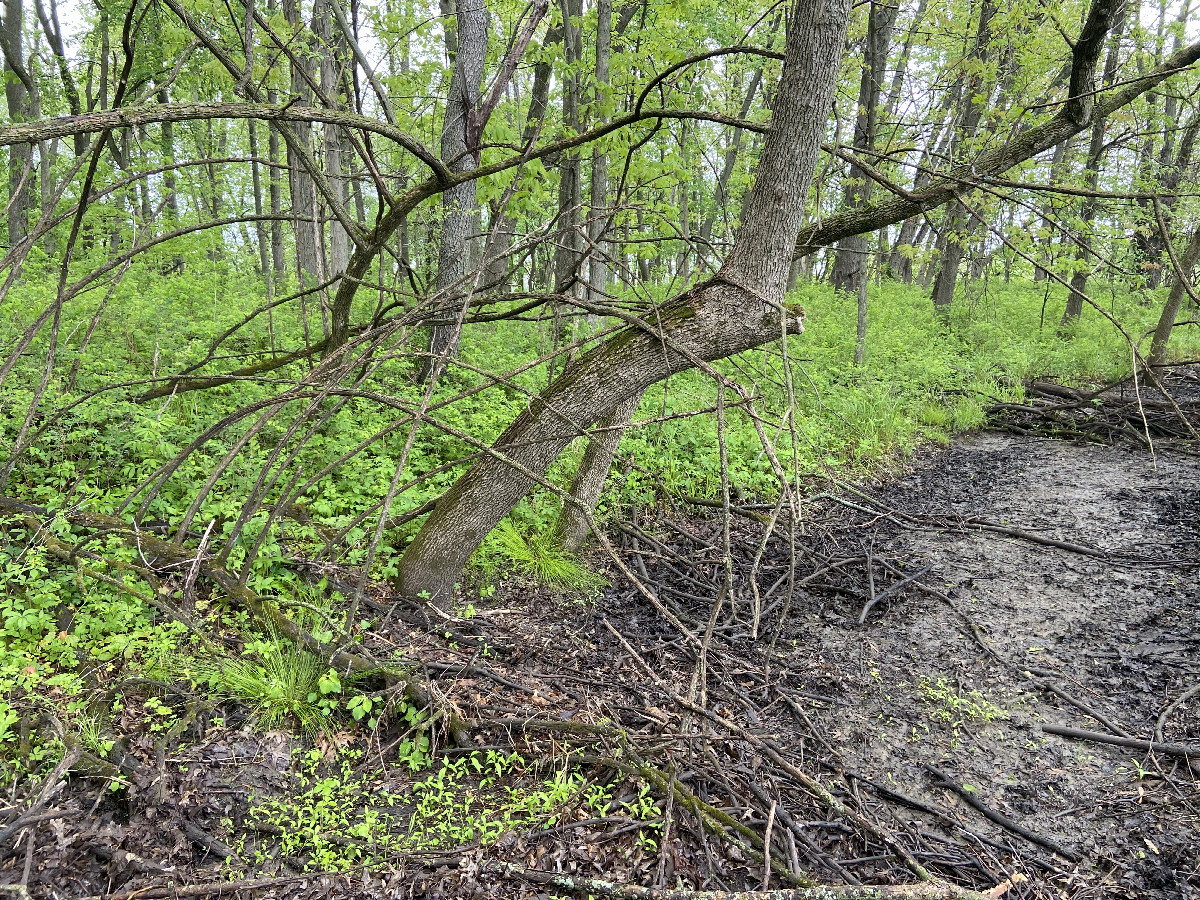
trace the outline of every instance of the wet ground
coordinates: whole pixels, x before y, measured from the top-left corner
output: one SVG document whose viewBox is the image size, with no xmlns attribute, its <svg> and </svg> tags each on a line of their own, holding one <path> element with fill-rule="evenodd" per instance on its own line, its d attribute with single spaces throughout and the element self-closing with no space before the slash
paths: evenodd
<svg viewBox="0 0 1200 900">
<path fill-rule="evenodd" d="M 1189 757 L 1046 734 L 1041 726 L 1063 725 L 1111 735 L 1200 747 L 1200 693 L 1179 702 L 1200 678 L 1200 461 L 1187 455 L 984 433 L 926 453 L 893 482 L 856 492 L 837 485 L 808 509 L 791 552 L 785 523 L 764 545 L 764 509 L 741 508 L 731 530 L 732 594 L 726 597 L 722 519 L 679 508 L 644 514 L 614 531 L 626 572 L 603 560 L 613 586 L 587 603 L 563 600 L 515 580 L 468 620 L 425 627 L 393 620 L 368 643 L 373 653 L 414 660 L 434 683 L 440 708 L 462 719 L 475 747 L 516 747 L 528 758 L 571 759 L 627 802 L 653 773 L 673 772 L 680 787 L 673 799 L 657 786 L 657 841 L 647 845 L 626 815 L 563 807 L 553 828 L 526 829 L 486 848 L 451 846 L 441 858 L 395 855 L 384 872 L 319 875 L 245 889 L 255 897 L 548 896 L 566 893 L 486 866 L 506 862 L 547 872 L 685 889 L 758 888 L 764 869 L 753 853 L 771 823 L 777 887 L 791 870 L 830 884 L 911 884 L 918 870 L 981 891 L 1007 882 L 1010 897 L 1200 898 L 1200 764 Z M 62 796 L 67 815 L 41 833 L 36 855 L 21 847 L 0 865 L 0 882 L 27 878 L 30 896 L 170 895 L 170 884 L 212 884 L 224 878 L 292 878 L 313 861 L 281 854 L 280 837 L 248 820 L 251 796 L 287 796 L 290 740 L 237 728 L 236 710 L 225 710 L 228 721 L 206 720 L 168 756 L 155 760 L 153 735 L 129 743 L 142 768 L 119 799 L 106 799 L 93 779 L 77 779 Z M 394 757 L 392 730 L 369 739 L 359 773 L 368 792 L 403 792 L 414 776 Z M 726 817 L 703 829 L 687 796 Z M 245 862 L 222 862 L 231 846 Z"/>
<path fill-rule="evenodd" d="M 1104 557 L 1083 555 L 998 534 L 890 528 L 880 549 L 895 558 L 932 564 L 929 580 L 953 602 L 915 597 L 871 618 L 865 628 L 819 626 L 822 655 L 853 675 L 843 700 L 854 712 L 829 721 L 849 767 L 886 776 L 932 802 L 955 805 L 984 834 L 1004 833 L 938 785 L 926 765 L 974 787 L 979 800 L 1085 858 L 1061 887 L 1109 896 L 1200 896 L 1200 798 L 1194 773 L 1183 759 L 1043 734 L 1041 724 L 1057 724 L 1110 733 L 1110 728 L 1042 686 L 1051 683 L 1133 737 L 1153 739 L 1161 712 L 1200 679 L 1200 567 L 1198 563 L 1199 466 L 1193 458 L 1106 447 L 987 434 L 959 441 L 886 489 L 881 499 L 894 508 L 981 518 L 1103 551 Z M 1200 700 L 1180 706 L 1163 726 L 1165 740 L 1200 746 Z M 962 712 L 950 695 L 971 698 L 973 690 L 1004 712 L 987 722 Z M 969 637 L 963 615 L 979 630 Z"/>
</svg>

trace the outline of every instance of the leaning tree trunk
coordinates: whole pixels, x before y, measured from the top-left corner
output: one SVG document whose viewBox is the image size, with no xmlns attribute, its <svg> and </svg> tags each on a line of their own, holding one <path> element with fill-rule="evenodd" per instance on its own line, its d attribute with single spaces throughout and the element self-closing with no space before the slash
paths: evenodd
<svg viewBox="0 0 1200 900">
<path fill-rule="evenodd" d="M 1185 294 L 1191 284 L 1192 274 L 1196 266 L 1200 261 L 1200 229 L 1197 229 L 1192 235 L 1182 257 L 1179 261 L 1180 269 L 1174 276 L 1171 289 L 1153 336 L 1148 362 L 1152 365 L 1160 365 L 1165 361 L 1167 348 L 1173 327 Z"/>
<path fill-rule="evenodd" d="M 479 104 L 487 44 L 486 8 L 483 0 L 461 0 L 456 6 L 457 27 L 454 42 L 454 62 L 441 135 L 440 155 L 452 172 L 466 172 L 478 166 L 478 149 L 470 150 L 467 143 L 469 119 Z M 445 296 L 464 280 L 468 269 L 470 236 L 477 206 L 476 181 L 467 181 L 447 189 L 441 196 L 443 215 L 441 240 L 434 289 L 439 308 L 449 313 Z M 438 357 L 452 351 L 455 327 L 446 323 L 431 326 L 428 358 L 422 368 L 421 381 L 433 374 Z"/>
<path fill-rule="evenodd" d="M 783 73 L 776 97 L 774 116 L 734 246 L 718 274 L 663 304 L 645 326 L 629 326 L 576 360 L 505 431 L 490 452 L 473 465 L 444 496 L 405 552 L 396 583 L 404 597 L 426 596 L 447 605 L 467 560 L 485 537 L 529 489 L 539 482 L 552 462 L 583 429 L 612 414 L 651 385 L 703 361 L 719 359 L 801 331 L 802 313 L 783 306 L 792 253 L 800 231 L 809 185 L 827 120 L 844 42 L 850 0 L 797 0 L 790 14 Z"/>
<path fill-rule="evenodd" d="M 876 142 L 880 100 L 891 35 L 898 11 L 898 4 L 871 3 L 862 72 L 860 81 L 853 147 L 858 152 L 873 150 Z M 831 276 L 831 283 L 835 289 L 859 296 L 866 282 L 869 254 L 867 236 L 855 235 L 839 241 Z M 857 208 L 869 204 L 874 183 L 859 167 L 851 165 L 846 183 L 843 203 L 846 208 Z"/>
<path fill-rule="evenodd" d="M 599 421 L 594 432 L 589 434 L 586 448 L 570 490 L 573 501 L 565 504 L 558 522 L 558 537 L 563 549 L 573 552 L 579 550 L 588 538 L 591 528 L 589 520 L 594 513 L 622 437 L 639 405 L 641 394 L 632 394 L 608 415 Z"/>
</svg>

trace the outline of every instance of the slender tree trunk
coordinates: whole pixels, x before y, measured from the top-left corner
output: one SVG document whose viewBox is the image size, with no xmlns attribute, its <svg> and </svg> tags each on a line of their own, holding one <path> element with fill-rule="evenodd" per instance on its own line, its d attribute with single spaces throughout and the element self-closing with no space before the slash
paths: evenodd
<svg viewBox="0 0 1200 900">
<path fill-rule="evenodd" d="M 699 231 L 702 245 L 702 252 L 707 252 L 710 246 L 715 223 L 719 214 L 728 210 L 729 204 L 729 187 L 743 141 L 744 129 L 734 128 L 725 152 L 721 170 L 715 186 L 712 210 L 702 223 Z M 758 67 L 753 73 L 739 112 L 739 119 L 747 119 L 752 108 L 755 96 L 761 86 L 762 76 L 762 67 Z"/>
<path fill-rule="evenodd" d="M 562 39 L 562 29 L 560 24 L 555 24 L 548 29 L 542 43 L 542 58 L 534 65 L 534 77 L 529 97 L 528 111 L 522 134 L 522 145 L 528 145 L 539 135 L 548 106 L 550 84 L 553 71 L 546 52 Z M 507 289 L 508 255 L 515 233 L 515 222 L 506 209 L 498 206 L 492 211 L 493 221 L 484 255 L 487 267 L 482 280 L 490 290 L 503 291 Z"/>
<path fill-rule="evenodd" d="M 590 302 L 597 304 L 605 302 L 609 278 L 608 247 L 605 237 L 608 225 L 608 157 L 597 145 L 592 151 L 589 193 L 589 217 L 587 231 L 590 248 L 588 284 Z M 592 127 L 606 123 L 608 117 L 605 107 L 609 87 L 612 29 L 612 0 L 597 0 L 597 26 L 595 56 L 595 80 L 591 111 Z"/>
<path fill-rule="evenodd" d="M 926 217 L 914 216 L 903 221 L 889 255 L 889 268 L 894 276 L 907 284 L 913 283 L 913 254 L 923 238 L 928 225 Z M 914 178 L 913 191 L 919 191 L 932 180 L 932 167 L 937 159 L 943 158 L 949 147 L 953 131 L 953 121 L 941 124 L 930 138 L 918 158 L 917 173 Z"/>
<path fill-rule="evenodd" d="M 484 0 L 458 0 L 453 40 L 447 35 L 447 46 L 453 46 L 454 64 L 445 109 L 440 148 L 441 157 L 453 172 L 468 171 L 478 165 L 478 149 L 467 146 L 467 130 L 469 118 L 479 105 L 487 42 L 486 11 Z M 442 231 L 434 289 L 441 309 L 453 313 L 446 296 L 462 283 L 468 271 L 470 230 L 477 204 L 475 181 L 468 181 L 450 188 L 442 194 Z M 422 381 L 433 373 L 437 357 L 453 350 L 454 328 L 450 325 L 435 325 L 430 328 L 429 356 L 421 372 Z"/>
<path fill-rule="evenodd" d="M 254 119 L 249 119 L 248 124 L 248 133 L 251 156 L 253 160 L 251 166 L 253 199 L 256 216 L 260 217 L 255 224 L 256 235 L 259 260 L 260 274 L 269 279 L 271 274 L 271 262 L 266 225 L 261 219 L 264 210 L 263 197 L 260 169 L 258 162 L 259 148 L 256 123 Z"/>
<path fill-rule="evenodd" d="M 905 39 L 895 68 L 885 107 L 888 120 L 894 121 L 897 115 L 913 43 L 923 22 L 929 0 L 919 0 L 905 35 Z"/>
<path fill-rule="evenodd" d="M 857 113 L 852 147 L 858 152 L 874 150 L 878 128 L 879 106 L 891 37 L 899 6 L 891 3 L 871 3 L 869 11 L 869 18 L 857 104 Z M 831 276 L 834 289 L 858 296 L 866 282 L 869 258 L 868 239 L 863 235 L 856 235 L 839 241 Z M 859 208 L 869 204 L 874 183 L 859 167 L 851 165 L 845 185 L 843 204 L 845 208 Z"/>
<path fill-rule="evenodd" d="M 1070 151 L 1071 141 L 1067 140 L 1062 142 L 1055 146 L 1050 167 L 1050 183 L 1059 184 Z M 1034 281 L 1038 282 L 1048 278 L 1048 270 L 1039 264 L 1034 270 Z M 1053 225 L 1048 214 L 1042 216 L 1042 229 L 1046 232 L 1051 232 Z M 1056 257 L 1052 241 L 1047 243 L 1046 255 L 1052 263 Z"/>
<path fill-rule="evenodd" d="M 782 307 L 793 250 L 800 232 L 809 185 L 824 133 L 843 47 L 850 0 L 798 1 L 791 10 L 781 83 L 776 96 L 774 118 L 734 245 L 718 275 L 660 306 L 646 329 L 629 326 L 573 362 L 510 426 L 488 454 L 475 463 L 444 496 L 403 555 L 397 582 L 401 594 L 411 597 L 426 595 L 442 605 L 448 604 L 466 561 L 485 537 L 581 431 L 611 414 L 651 385 L 702 360 L 716 360 L 801 330 L 799 311 Z"/>
<path fill-rule="evenodd" d="M 692 237 L 690 203 L 691 182 L 690 159 L 688 137 L 688 123 L 685 119 L 680 125 L 680 156 L 683 166 L 683 176 L 675 189 L 678 200 L 679 219 L 678 228 L 682 245 L 676 257 L 676 275 L 684 284 L 691 280 Z"/>
<path fill-rule="evenodd" d="M 5 73 L 5 91 L 9 120 L 14 123 L 24 121 L 29 115 L 29 91 L 21 77 L 30 78 L 24 59 L 23 0 L 4 0 L 4 15 L 0 30 L 4 43 Z M 15 246 L 29 234 L 29 216 L 37 178 L 33 163 L 33 144 L 16 144 L 9 147 L 7 229 L 9 246 Z"/>
<path fill-rule="evenodd" d="M 300 154 L 289 145 L 287 154 L 298 279 L 302 285 L 320 282 L 322 266 L 320 258 L 322 254 L 318 218 L 317 190 L 311 175 L 304 167 Z M 296 42 L 299 50 L 291 67 L 291 94 L 301 106 L 311 104 L 313 97 L 310 81 L 315 81 L 315 70 L 311 59 L 312 39 L 305 31 L 298 0 L 284 0 L 283 6 L 285 17 L 294 32 L 302 33 Z M 310 150 L 313 144 L 311 123 L 295 122 L 291 124 L 297 143 L 303 148 Z"/>
<path fill-rule="evenodd" d="M 1098 200 L 1094 195 L 1083 199 L 1080 217 L 1082 224 L 1076 258 L 1076 270 L 1072 275 L 1069 294 L 1059 328 L 1065 328 L 1081 316 L 1089 275 L 1087 267 L 1093 254 L 1090 247 L 1092 239 L 1090 232 L 1094 223 L 1098 207 Z M 1105 151 L 1106 118 L 1098 115 L 1092 125 L 1085 171 L 1085 184 L 1087 189 L 1094 192 L 1098 189 L 1102 159 Z M 1110 85 L 1116 78 L 1120 40 L 1126 16 L 1122 12 L 1113 26 L 1103 74 L 1104 86 Z"/>
<path fill-rule="evenodd" d="M 1181 272 L 1175 274 L 1171 289 L 1153 336 L 1148 362 L 1152 365 L 1160 365 L 1165 362 L 1168 345 L 1174 324 L 1196 267 L 1200 260 L 1200 229 L 1196 229 L 1192 235 L 1180 261 Z"/>
<path fill-rule="evenodd" d="M 569 150 L 560 155 L 559 162 L 558 217 L 559 227 L 555 258 L 555 292 L 562 293 L 573 289 L 579 274 L 579 213 L 582 197 L 582 158 L 578 150 Z M 564 60 L 567 68 L 562 87 L 562 119 L 564 128 L 570 132 L 578 132 L 580 128 L 580 83 L 578 64 L 582 54 L 582 29 L 571 21 L 582 15 L 582 0 L 560 0 L 563 29 Z M 559 310 L 556 320 L 556 344 L 560 338 L 563 315 L 571 315 L 567 310 Z"/>
<path fill-rule="evenodd" d="M 320 46 L 319 82 L 322 95 L 340 107 L 341 84 L 340 75 L 341 59 L 347 55 L 348 46 L 333 21 L 333 10 L 328 0 L 318 0 L 314 5 L 312 30 Z M 326 177 L 342 208 L 348 205 L 349 193 L 344 170 L 343 137 L 338 126 L 326 124 L 321 128 Z M 328 225 L 328 258 L 324 273 L 325 280 L 338 276 L 346 270 L 349 254 L 349 239 L 345 229 L 335 218 L 330 217 Z"/>
<path fill-rule="evenodd" d="M 938 272 L 934 282 L 932 297 L 935 313 L 943 320 L 948 318 L 956 287 L 959 266 L 965 254 L 965 247 L 969 240 L 972 218 L 964 204 L 956 199 L 949 215 Z M 972 143 L 983 114 L 986 101 L 983 75 L 977 71 L 968 77 L 962 100 L 964 106 L 961 125 L 961 142 Z M 983 0 L 972 57 L 979 62 L 986 62 L 990 33 L 990 23 L 995 10 L 993 0 Z"/>
<path fill-rule="evenodd" d="M 564 504 L 558 523 L 558 535 L 562 548 L 574 553 L 582 548 L 590 533 L 589 517 L 594 513 L 622 437 L 639 405 L 641 394 L 632 394 L 596 424 L 596 430 L 588 435 L 586 448 L 569 492 L 576 502 Z"/>
</svg>

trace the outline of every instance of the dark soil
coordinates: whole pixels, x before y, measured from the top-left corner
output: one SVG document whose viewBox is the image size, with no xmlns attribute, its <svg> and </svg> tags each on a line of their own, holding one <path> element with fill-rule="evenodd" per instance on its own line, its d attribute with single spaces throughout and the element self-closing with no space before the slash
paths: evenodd
<svg viewBox="0 0 1200 900">
<path fill-rule="evenodd" d="M 796 555 L 779 536 L 767 543 L 755 568 L 769 509 L 742 507 L 731 528 L 733 591 L 714 620 L 702 680 L 695 681 L 698 653 L 615 565 L 607 564 L 613 586 L 588 604 L 566 601 L 513 581 L 468 621 L 389 621 L 367 641 L 370 650 L 424 664 L 442 708 L 462 717 L 476 746 L 516 747 L 529 758 L 572 759 L 623 797 L 635 794 L 630 751 L 658 772 L 673 772 L 689 791 L 760 836 L 775 802 L 774 849 L 785 868 L 803 869 L 821 882 L 906 883 L 916 878 L 880 836 L 889 835 L 935 876 L 982 891 L 1010 879 L 1009 897 L 1200 898 L 1200 765 L 1184 758 L 1049 735 L 1039 726 L 1057 724 L 1153 740 L 1163 711 L 1200 679 L 1200 462 L 1186 455 L 983 433 L 926 455 L 870 499 L 843 489 L 811 504 L 795 530 Z M 277 838 L 245 821 L 250 795 L 286 795 L 294 739 L 236 728 L 236 709 L 222 728 L 203 718 L 183 744 L 157 755 L 152 734 L 131 740 L 126 791 L 106 792 L 100 779 L 74 779 L 55 803 L 69 815 L 36 828 L 36 852 L 7 848 L 0 881 L 18 883 L 29 861 L 29 892 L 34 898 L 77 897 L 221 880 L 221 857 L 239 838 L 247 865 L 224 868 L 241 877 L 277 877 L 302 872 L 307 860 L 279 856 Z M 637 844 L 635 827 L 568 809 L 566 827 L 509 835 L 490 848 L 448 848 L 441 858 L 396 857 L 387 872 L 317 875 L 244 893 L 258 897 L 545 896 L 546 888 L 487 869 L 487 860 L 625 882 L 693 888 L 758 887 L 764 872 L 745 847 L 702 831 L 695 814 L 660 791 L 655 795 L 671 831 L 658 852 Z M 702 637 L 725 578 L 722 519 L 668 510 L 624 525 L 616 535 L 627 569 L 692 633 Z M 402 793 L 413 778 L 386 749 L 401 728 L 384 723 L 368 744 L 363 771 L 375 789 Z M 1165 741 L 1200 747 L 1199 695 L 1173 709 L 1161 728 Z M 839 814 L 773 759 L 764 747 L 824 785 L 849 814 Z M 992 822 L 964 800 L 968 797 L 1031 831 L 1039 844 Z M 1033 542 L 1030 535 L 1078 546 L 1079 552 Z M 672 700 L 691 694 L 706 717 Z M 878 601 L 859 625 L 860 612 L 873 595 Z M 755 591 L 762 616 L 754 635 Z"/>
</svg>

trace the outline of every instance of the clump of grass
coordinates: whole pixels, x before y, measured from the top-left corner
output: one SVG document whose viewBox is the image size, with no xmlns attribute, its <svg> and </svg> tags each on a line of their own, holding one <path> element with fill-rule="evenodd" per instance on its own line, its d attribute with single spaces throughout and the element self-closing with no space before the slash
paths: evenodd
<svg viewBox="0 0 1200 900">
<path fill-rule="evenodd" d="M 207 681 L 211 687 L 243 702 L 250 710 L 253 720 L 261 729 L 272 730 L 295 724 L 311 738 L 330 729 L 329 713 L 337 703 L 329 698 L 342 692 L 339 679 L 320 658 L 273 635 L 270 640 L 258 643 L 253 656 L 235 657 L 215 657 L 201 661 L 192 667 L 192 676 L 200 681 Z"/>
<path fill-rule="evenodd" d="M 607 583 L 603 577 L 590 570 L 559 546 L 553 531 L 548 529 L 526 536 L 510 519 L 504 519 L 494 532 L 494 551 L 510 568 L 545 585 L 567 591 L 586 593 L 597 591 Z"/>
</svg>

